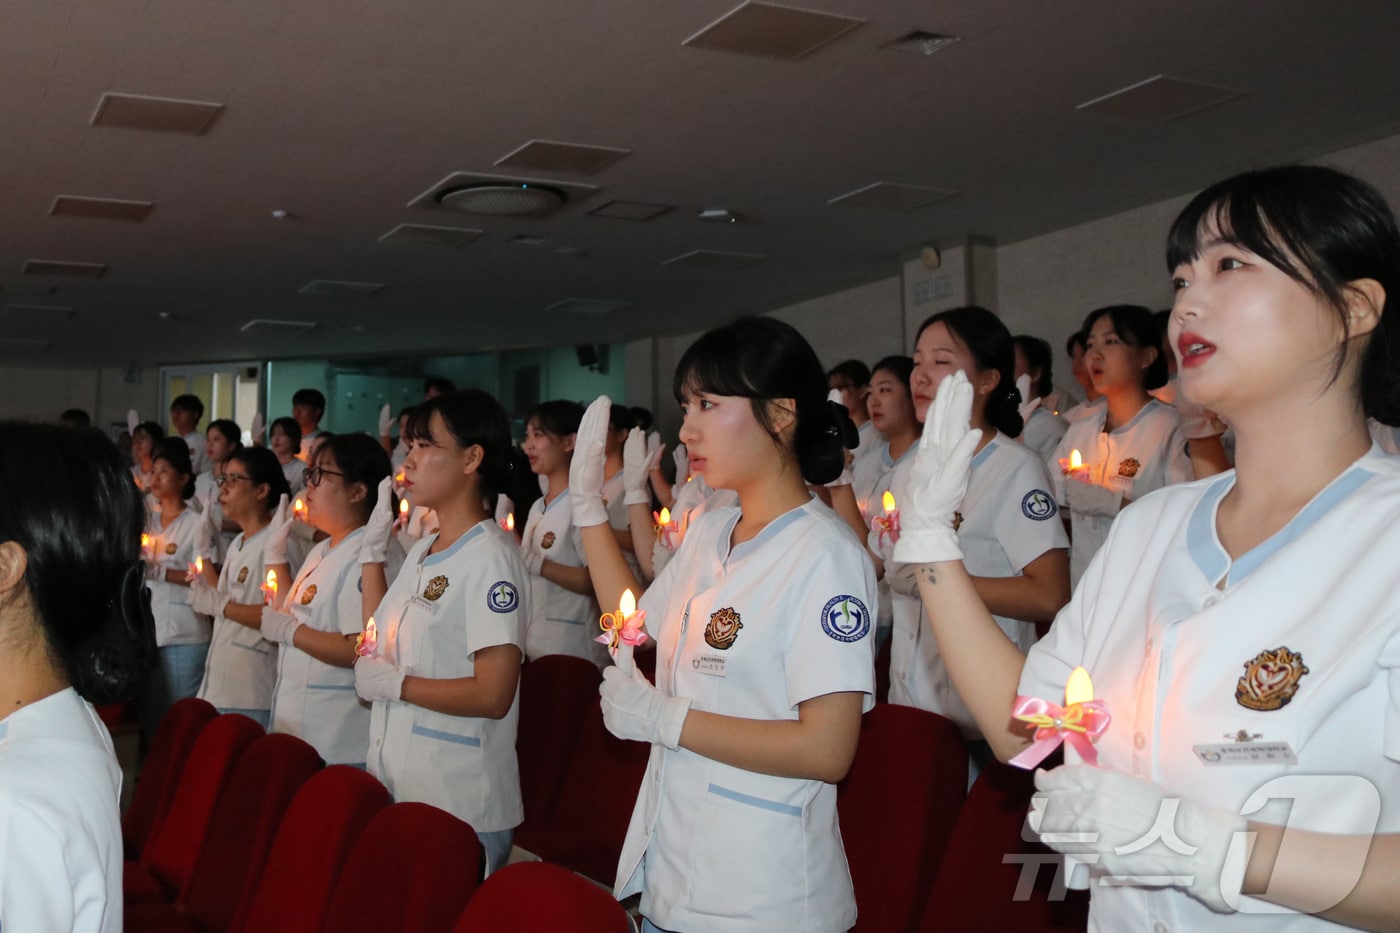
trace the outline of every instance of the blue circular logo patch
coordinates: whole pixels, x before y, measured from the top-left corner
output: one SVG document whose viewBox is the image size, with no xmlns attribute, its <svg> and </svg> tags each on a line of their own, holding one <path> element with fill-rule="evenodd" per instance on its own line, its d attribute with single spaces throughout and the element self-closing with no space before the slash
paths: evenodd
<svg viewBox="0 0 1400 933">
<path fill-rule="evenodd" d="M 868 610 L 861 600 L 851 595 L 843 595 L 832 598 L 823 609 L 821 624 L 826 634 L 836 640 L 849 643 L 857 641 L 869 634 L 871 627 L 871 620 Z"/>
<path fill-rule="evenodd" d="M 516 587 L 508 581 L 501 581 L 494 584 L 488 592 L 487 604 L 490 609 L 498 613 L 507 613 L 516 609 L 519 602 Z"/>
<path fill-rule="evenodd" d="M 1023 513 L 1027 518 L 1037 521 L 1043 521 L 1053 517 L 1057 514 L 1058 508 L 1054 499 L 1047 491 L 1036 489 L 1027 493 L 1022 501 L 1021 506 Z"/>
</svg>

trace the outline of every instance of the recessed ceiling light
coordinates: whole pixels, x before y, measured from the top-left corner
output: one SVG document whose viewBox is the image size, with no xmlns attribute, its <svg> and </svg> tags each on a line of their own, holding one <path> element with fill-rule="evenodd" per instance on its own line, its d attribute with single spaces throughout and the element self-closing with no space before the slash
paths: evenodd
<svg viewBox="0 0 1400 933">
<path fill-rule="evenodd" d="M 788 60 L 799 59 L 864 23 L 863 19 L 753 0 L 749 0 L 682 42 L 685 46 Z"/>
<path fill-rule="evenodd" d="M 92 125 L 122 127 L 201 135 L 205 133 L 224 109 L 224 105 L 217 103 L 111 92 L 103 94 L 91 119 Z"/>
</svg>

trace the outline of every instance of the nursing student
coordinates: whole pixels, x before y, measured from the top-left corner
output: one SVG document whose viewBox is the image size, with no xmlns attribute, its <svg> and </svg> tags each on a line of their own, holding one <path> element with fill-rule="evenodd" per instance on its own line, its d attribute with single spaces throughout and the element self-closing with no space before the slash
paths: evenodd
<svg viewBox="0 0 1400 933">
<path fill-rule="evenodd" d="M 855 753 L 862 712 L 873 704 L 872 633 L 876 594 L 872 564 L 843 522 L 808 491 L 806 481 L 827 482 L 839 476 L 855 433 L 842 406 L 827 403 L 825 375 L 810 345 L 790 326 L 771 318 L 746 318 L 702 336 L 682 355 L 673 384 L 684 413 L 681 435 L 694 469 L 716 488 L 737 491 L 739 505 L 710 512 L 692 524 L 677 555 L 640 599 L 646 628 L 657 641 L 656 687 L 635 670 L 628 644 L 605 670 L 601 689 L 604 721 L 615 736 L 651 743 L 652 751 L 619 863 L 615 893 L 622 898 L 638 891 L 648 931 L 846 931 L 856 922 L 855 901 L 837 822 L 835 784 L 846 774 Z M 601 494 L 607 400 L 596 400 L 580 433 L 570 484 L 575 523 L 582 527 L 590 572 L 605 603 L 616 608 L 624 587 L 638 587 L 607 525 Z"/>
<path fill-rule="evenodd" d="M 215 564 L 222 564 L 224 552 L 231 543 L 238 530 L 236 523 L 224 516 L 219 503 L 219 493 L 217 478 L 222 472 L 224 460 L 232 453 L 242 447 L 241 430 L 236 422 L 226 419 L 217 419 L 210 423 L 205 432 L 205 453 L 207 460 L 207 469 L 197 474 L 195 481 L 195 498 L 200 509 L 212 509 L 211 515 L 205 517 L 206 523 L 217 529 L 215 553 L 211 555 Z"/>
<path fill-rule="evenodd" d="M 424 801 L 454 814 L 474 827 L 485 850 L 488 874 L 505 865 L 523 810 L 515 746 L 518 715 L 518 689 L 530 595 L 530 579 L 515 538 L 494 521 L 495 498 L 531 476 L 518 474 L 512 462 L 508 415 L 488 393 L 472 390 L 435 396 L 416 409 L 408 428 L 410 451 L 404 463 L 404 484 L 416 504 L 436 511 L 440 529 L 418 541 L 375 612 L 377 642 L 354 666 L 358 696 L 372 704 L 368 769 L 384 783 L 396 801 Z"/>
<path fill-rule="evenodd" d="M 925 423 L 944 377 L 960 371 L 973 387 L 971 422 L 979 437 L 956 531 L 974 585 L 1008 643 L 1026 650 L 1037 639 L 1033 622 L 1051 620 L 1070 597 L 1067 543 L 1045 467 L 1034 451 L 1012 439 L 1020 433 L 1019 394 L 1013 382 L 1014 357 L 1012 336 L 998 317 L 984 308 L 968 306 L 935 314 L 925 321 L 917 335 L 910 383 L 916 413 Z M 891 648 L 890 701 L 939 713 L 958 724 L 970 741 L 974 766 L 991 757 L 981 742 L 981 733 L 950 677 L 943 657 L 924 620 L 917 590 L 906 596 L 912 576 L 896 562 L 887 563 L 887 577 L 898 591 Z M 898 505 L 910 497 L 911 488 L 903 482 L 895 493 Z M 901 462 L 912 467 L 912 456 Z"/>
<path fill-rule="evenodd" d="M 1139 306 L 1117 305 L 1096 309 L 1085 318 L 1083 330 L 1086 335 L 1085 368 L 1103 403 L 1070 423 L 1050 462 L 1056 500 L 1069 511 L 1071 537 L 1070 574 L 1072 583 L 1078 583 L 1092 557 L 1105 540 L 1113 520 L 1124 505 L 1156 489 L 1194 478 L 1178 411 L 1152 397 L 1148 392 L 1165 384 L 1168 372 L 1150 310 Z M 1071 469 L 1072 452 L 1078 450 L 1083 466 Z"/>
<path fill-rule="evenodd" d="M 283 646 L 279 653 L 271 710 L 271 730 L 296 735 L 314 746 L 325 762 L 363 765 L 367 762 L 370 710 L 355 697 L 354 641 L 403 562 L 403 550 L 391 536 L 393 503 L 375 506 L 387 493 L 390 463 L 381 446 L 366 434 L 336 435 L 320 446 L 314 464 L 306 470 L 305 502 L 310 523 L 328 536 L 312 548 L 290 587 L 280 581 L 277 599 L 259 613 L 261 636 Z M 292 521 L 283 506 L 265 548 L 263 561 L 283 582 L 291 578 L 286 547 Z"/>
<path fill-rule="evenodd" d="M 1096 743 L 1097 766 L 1073 763 L 1036 776 L 1042 795 L 1033 818 L 1047 843 L 1089 867 L 1091 930 L 1310 931 L 1400 929 L 1400 631 L 1400 462 L 1373 446 L 1365 419 L 1400 424 L 1400 329 L 1391 317 L 1400 287 L 1400 232 L 1384 199 L 1366 183 L 1325 167 L 1291 166 L 1241 174 L 1199 193 L 1176 219 L 1167 240 L 1167 264 L 1176 293 L 1170 325 L 1183 394 L 1229 421 L 1237 435 L 1235 470 L 1152 493 L 1124 509 L 1049 634 L 1023 655 L 999 633 L 968 580 L 953 527 L 976 437 L 968 432 L 970 386 L 945 382 L 914 465 L 914 489 L 897 555 L 919 564 L 919 589 L 950 672 L 1000 759 L 1025 750 L 1029 736 L 1010 716 L 1017 694 L 1059 703 L 1072 668 L 1084 666 L 1112 719 Z"/>
<path fill-rule="evenodd" d="M 152 662 L 152 620 L 144 591 L 140 539 L 148 513 L 120 452 L 96 429 L 0 422 L 0 645 L 0 894 L 0 930 L 114 933 L 121 930 L 123 854 L 119 812 L 121 773 L 109 732 L 91 704 L 117 702 L 131 695 Z M 43 451 L 50 460 L 42 471 L 33 471 L 32 452 Z"/>
<path fill-rule="evenodd" d="M 280 503 L 285 503 L 289 490 L 276 456 L 265 448 L 238 448 L 224 460 L 218 482 L 220 511 L 241 529 L 227 550 L 224 563 L 218 572 L 208 565 L 191 579 L 191 602 L 195 611 L 213 618 L 213 632 L 203 678 L 197 695 L 221 711 L 244 714 L 268 728 L 278 654 L 277 644 L 262 638 L 261 623 L 267 567 L 266 544 L 281 528 L 272 527 Z M 288 521 L 284 505 L 282 523 Z"/>
<path fill-rule="evenodd" d="M 520 545 L 531 576 L 530 615 L 526 626 L 525 653 L 529 660 L 554 653 L 580 657 L 601 665 L 608 659 L 605 650 L 594 641 L 599 613 L 578 530 L 575 526 L 570 502 L 569 469 L 583 407 L 575 402 L 559 400 L 542 403 L 528 414 L 523 449 L 531 469 L 546 489 L 529 509 Z"/>
<path fill-rule="evenodd" d="M 196 695 L 202 678 L 211 636 L 210 620 L 197 614 L 190 602 L 189 569 L 206 543 L 202 516 L 186 506 L 194 491 L 194 478 L 188 450 L 182 438 L 174 437 L 160 441 L 153 447 L 150 497 L 157 504 L 149 516 L 146 551 L 147 579 L 155 625 L 158 664 L 155 669 L 143 712 L 143 726 L 150 737 L 169 706 L 178 700 Z"/>
</svg>

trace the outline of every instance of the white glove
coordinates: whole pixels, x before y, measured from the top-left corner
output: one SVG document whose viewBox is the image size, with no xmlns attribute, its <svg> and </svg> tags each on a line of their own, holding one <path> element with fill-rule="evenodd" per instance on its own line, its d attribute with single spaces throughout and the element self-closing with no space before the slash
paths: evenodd
<svg viewBox="0 0 1400 933">
<path fill-rule="evenodd" d="M 145 561 L 145 576 L 147 581 L 157 582 L 165 580 L 165 569 L 160 562 L 152 558 Z"/>
<path fill-rule="evenodd" d="M 288 646 L 292 646 L 295 630 L 303 624 L 291 614 L 278 611 L 266 605 L 261 611 L 260 631 L 263 638 L 268 641 Z"/>
<path fill-rule="evenodd" d="M 1089 482 L 1077 479 L 1073 476 L 1067 476 L 1063 484 L 1066 502 L 1070 511 L 1085 515 L 1097 515 L 1111 518 L 1117 515 L 1122 505 L 1122 494 L 1114 490 Z"/>
<path fill-rule="evenodd" d="M 607 395 L 601 395 L 588 406 L 578 429 L 569 472 L 569 493 L 574 525 L 580 528 L 608 523 L 608 518 L 602 495 L 605 465 L 605 449 L 612 403 Z"/>
<path fill-rule="evenodd" d="M 675 484 L 678 485 L 685 483 L 690 474 L 688 452 L 685 444 L 679 443 L 672 454 L 676 469 L 676 474 Z"/>
<path fill-rule="evenodd" d="M 1024 374 L 1016 379 L 1016 386 L 1019 392 L 1021 400 L 1018 404 L 1018 411 L 1024 424 L 1028 421 L 1030 416 L 1042 403 L 1042 397 L 1030 398 L 1030 378 L 1028 374 Z"/>
<path fill-rule="evenodd" d="M 633 428 L 629 433 L 624 445 L 624 474 L 625 504 L 629 506 L 634 504 L 651 505 L 651 496 L 648 485 L 648 475 L 652 461 L 652 457 L 646 446 L 647 442 L 645 433 L 637 428 Z"/>
<path fill-rule="evenodd" d="M 251 441 L 254 446 L 263 446 L 264 438 L 264 420 L 261 411 L 254 413 L 250 428 L 250 435 Z"/>
<path fill-rule="evenodd" d="M 683 724 L 691 704 L 690 698 L 668 697 L 655 687 L 637 670 L 627 671 L 618 666 L 609 666 L 604 669 L 600 693 L 605 726 L 615 737 L 663 745 L 672 750 L 678 749 Z"/>
<path fill-rule="evenodd" d="M 284 493 L 280 498 L 277 508 L 268 526 L 268 538 L 264 548 L 264 563 L 269 566 L 288 563 L 287 544 L 293 523 L 293 516 L 288 506 L 288 496 Z"/>
<path fill-rule="evenodd" d="M 1087 765 L 1071 765 L 1036 773 L 1037 798 L 1033 798 L 1030 823 L 1048 846 L 1064 854 L 1083 856 L 1105 874 L 1120 879 L 1135 879 L 1139 885 L 1180 887 L 1218 913 L 1237 911 L 1249 849 L 1246 820 L 1234 812 L 1207 808 L 1168 794 L 1163 788 L 1127 774 Z"/>
<path fill-rule="evenodd" d="M 208 583 L 201 576 L 196 576 L 190 580 L 190 606 L 197 613 L 210 616 L 217 620 L 222 618 L 224 609 L 230 599 L 229 595 L 220 591 Z"/>
<path fill-rule="evenodd" d="M 960 560 L 962 554 L 954 526 L 955 515 L 966 491 L 971 463 L 982 433 L 970 427 L 973 390 L 965 375 L 960 370 L 942 380 L 931 408 L 910 471 L 906 501 L 900 503 L 901 536 L 892 553 L 896 561 L 913 564 Z"/>
<path fill-rule="evenodd" d="M 390 437 L 394 420 L 392 416 L 391 405 L 387 403 L 381 407 L 378 418 L 378 431 L 380 437 Z"/>
<path fill-rule="evenodd" d="M 649 460 L 648 467 L 649 471 L 657 469 L 665 446 L 661 441 L 659 432 L 654 431 L 647 434 L 646 438 L 647 442 L 647 451 Z"/>
<path fill-rule="evenodd" d="M 213 561 L 218 555 L 221 531 L 216 513 L 216 500 L 212 493 L 202 502 L 201 521 L 201 526 L 196 546 L 196 555 L 207 561 Z"/>
<path fill-rule="evenodd" d="M 401 699 L 405 673 L 383 658 L 375 657 L 366 657 L 357 659 L 354 666 L 356 692 L 360 698 L 370 702 L 379 701 L 396 702 Z"/>
<path fill-rule="evenodd" d="M 140 422 L 139 414 L 136 409 L 129 409 L 126 416 L 126 422 L 129 434 L 133 435 Z"/>
<path fill-rule="evenodd" d="M 381 563 L 385 562 L 390 536 L 395 518 L 392 499 L 392 476 L 386 476 L 378 483 L 376 503 L 365 526 L 365 532 L 360 544 L 359 559 L 360 563 Z"/>
</svg>

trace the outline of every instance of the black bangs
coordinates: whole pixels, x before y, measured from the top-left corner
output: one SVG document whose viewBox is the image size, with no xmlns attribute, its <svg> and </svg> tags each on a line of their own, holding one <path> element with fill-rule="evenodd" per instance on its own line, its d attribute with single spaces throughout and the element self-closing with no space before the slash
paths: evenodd
<svg viewBox="0 0 1400 933">
<path fill-rule="evenodd" d="M 1199 257 L 1203 249 L 1214 239 L 1248 250 L 1282 271 L 1309 290 L 1333 298 L 1328 289 L 1307 273 L 1306 269 L 1319 266 L 1311 245 L 1296 234 L 1308 226 L 1305 208 L 1301 209 L 1292 186 L 1279 183 L 1285 170 L 1245 173 L 1216 184 L 1198 194 L 1177 217 L 1168 234 L 1166 256 L 1168 272 Z"/>
<path fill-rule="evenodd" d="M 673 383 L 673 393 L 678 403 L 683 404 L 686 397 L 702 394 L 750 398 L 766 398 L 760 389 L 743 375 L 752 370 L 747 359 L 754 345 L 744 340 L 740 328 L 732 326 L 707 332 L 694 342 L 686 351 L 677 365 Z"/>
<path fill-rule="evenodd" d="M 407 442 L 411 443 L 417 440 L 431 441 L 430 422 L 432 414 L 439 407 L 432 404 L 437 399 L 433 399 L 414 408 L 404 428 L 403 433 Z"/>
</svg>

